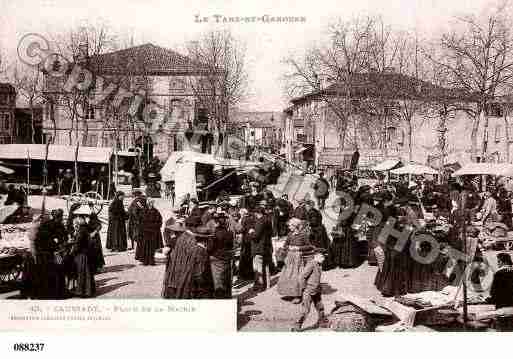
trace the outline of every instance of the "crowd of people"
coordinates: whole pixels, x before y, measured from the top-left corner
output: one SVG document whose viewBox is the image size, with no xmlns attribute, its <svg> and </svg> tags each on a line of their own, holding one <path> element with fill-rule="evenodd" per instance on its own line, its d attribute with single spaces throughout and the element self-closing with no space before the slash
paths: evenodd
<svg viewBox="0 0 513 359">
<path fill-rule="evenodd" d="M 76 205 L 71 207 L 66 223 L 64 223 L 64 213 L 62 209 L 52 210 L 50 214 L 44 213 L 35 218 L 29 236 L 31 247 L 31 255 L 24 262 L 21 295 L 33 299 L 62 299 L 72 297 L 86 298 L 95 296 L 96 290 L 95 275 L 100 272 L 105 264 L 100 236 L 101 223 L 97 216 L 87 207 Z"/>
<path fill-rule="evenodd" d="M 301 305 L 301 314 L 294 328 L 300 329 L 312 303 L 318 311 L 320 324 L 326 320 L 321 298 L 320 279 L 322 271 L 337 268 L 353 268 L 365 261 L 378 268 L 374 283 L 384 297 L 428 290 L 439 290 L 452 282 L 444 271 L 448 259 L 442 255 L 429 264 L 418 263 L 411 256 L 412 237 L 398 249 L 397 239 L 392 236 L 384 242 L 378 238 L 389 218 L 395 219 L 395 230 L 431 234 L 443 244 L 459 250 L 462 246 L 460 232 L 462 220 L 481 221 L 483 225 L 499 224 L 511 230 L 511 203 L 508 192 L 502 187 L 480 193 L 472 181 L 441 186 L 427 180 L 390 182 L 378 181 L 374 186 L 359 185 L 357 176 L 346 175 L 329 184 L 321 172 L 312 186 L 311 193 L 317 203 L 307 194 L 294 205 L 286 193 L 278 197 L 263 183 L 257 181 L 246 184 L 247 193 L 234 203 L 226 193 L 221 192 L 216 201 L 202 202 L 188 194 L 173 215 L 165 221 L 151 198 L 136 190 L 127 211 L 124 204 L 124 193 L 117 191 L 108 209 L 107 248 L 116 253 L 134 249 L 135 258 L 142 265 L 156 265 L 156 254 L 160 253 L 166 262 L 161 297 L 170 299 L 231 298 L 234 277 L 243 282 L 253 282 L 252 290 L 256 292 L 271 288 L 271 276 L 278 275 L 277 290 L 282 299 Z M 31 234 L 34 245 L 33 260 L 27 262 L 24 274 L 24 295 L 31 298 L 57 298 L 71 296 L 90 297 L 95 295 L 95 277 L 105 263 L 99 233 L 102 223 L 84 206 L 71 207 L 66 225 L 61 210 L 40 216 Z M 341 212 L 329 234 L 324 223 L 323 211 L 330 192 L 334 192 Z M 378 209 L 381 214 L 380 221 L 355 221 L 360 208 L 365 205 Z M 499 291 L 495 285 L 493 296 L 503 298 Z M 421 255 L 430 248 L 416 248 Z M 503 258 L 504 266 L 509 268 L 508 260 Z M 350 204 L 341 192 L 351 197 Z M 350 212 L 345 211 L 349 205 L 354 207 Z M 425 217 L 428 211 L 433 215 L 429 218 Z M 476 257 L 482 255 L 477 247 Z"/>
</svg>

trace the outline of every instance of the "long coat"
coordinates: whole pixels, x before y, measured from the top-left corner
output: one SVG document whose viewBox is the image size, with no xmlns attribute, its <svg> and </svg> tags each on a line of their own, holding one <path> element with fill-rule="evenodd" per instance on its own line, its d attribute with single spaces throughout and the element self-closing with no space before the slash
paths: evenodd
<svg viewBox="0 0 513 359">
<path fill-rule="evenodd" d="M 142 219 L 146 206 L 144 199 L 140 198 L 137 198 L 133 200 L 128 209 L 128 235 L 132 241 L 137 241 L 142 233 L 141 229 L 141 225 Z"/>
<path fill-rule="evenodd" d="M 115 251 L 127 251 L 127 234 L 125 221 L 129 218 L 124 208 L 122 201 L 118 199 L 114 199 L 111 204 L 108 211 L 109 215 L 109 219 L 107 235 L 107 239 L 106 248 Z"/>
<path fill-rule="evenodd" d="M 164 277 L 162 293 L 162 298 L 173 299 L 193 299 L 208 298 L 212 296 L 213 288 L 208 253 L 206 248 L 198 244 L 194 236 L 188 232 L 184 232 L 177 240 L 175 248 L 169 256 Z"/>
<path fill-rule="evenodd" d="M 140 258 L 144 265 L 151 265 L 155 264 L 154 257 L 156 250 L 163 247 L 163 240 L 161 230 L 161 228 L 163 221 L 161 214 L 156 208 L 150 208 L 145 211 L 142 220 L 143 234 L 138 243 Z"/>
</svg>

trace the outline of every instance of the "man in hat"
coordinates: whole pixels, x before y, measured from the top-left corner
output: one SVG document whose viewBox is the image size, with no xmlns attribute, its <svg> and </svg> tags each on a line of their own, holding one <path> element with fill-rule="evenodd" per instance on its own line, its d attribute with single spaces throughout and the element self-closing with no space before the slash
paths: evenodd
<svg viewBox="0 0 513 359">
<path fill-rule="evenodd" d="M 266 215 L 266 209 L 261 207 L 254 209 L 255 219 L 254 228 L 249 229 L 248 236 L 251 241 L 251 248 L 253 259 L 253 268 L 255 275 L 255 279 L 254 290 L 258 290 L 267 289 L 270 285 L 270 267 L 272 260 L 272 226 L 269 219 Z"/>
<path fill-rule="evenodd" d="M 139 248 L 140 245 L 140 241 L 142 233 L 142 221 L 144 212 L 147 208 L 145 195 L 139 190 L 135 190 L 133 193 L 135 197 L 131 203 L 128 209 L 128 236 L 131 242 L 131 249 L 135 249 L 134 248 L 136 242 Z M 135 255 L 135 259 L 139 261 L 140 255 L 139 250 L 137 250 Z"/>
<path fill-rule="evenodd" d="M 203 225 L 206 225 L 209 221 L 213 220 L 215 214 L 217 210 L 217 207 L 215 203 L 213 202 L 211 202 L 206 205 L 208 206 L 206 211 L 202 214 L 201 219 Z"/>
<path fill-rule="evenodd" d="M 324 178 L 324 173 L 320 171 L 319 176 L 319 177 L 316 181 L 313 186 L 314 191 L 314 195 L 317 199 L 318 205 L 319 210 L 323 210 L 325 206 L 326 199 L 328 198 L 329 194 L 329 185 L 328 181 Z"/>
<path fill-rule="evenodd" d="M 293 213 L 293 217 L 294 217 L 301 220 L 307 220 L 307 211 L 305 207 L 306 201 L 307 201 L 309 197 L 305 196 L 305 198 L 300 200 L 299 199 L 298 205 L 294 211 Z"/>
<path fill-rule="evenodd" d="M 225 212 L 221 211 L 214 214 L 214 219 L 216 223 L 216 227 L 214 231 L 214 236 L 209 244 L 210 263 L 214 287 L 214 298 L 221 299 L 231 299 L 232 279 L 232 266 L 234 243 L 234 234 L 228 230 L 227 215 Z"/>
<path fill-rule="evenodd" d="M 167 261 L 163 284 L 162 297 L 168 299 L 195 299 L 208 298 L 212 296 L 212 283 L 207 246 L 208 240 L 212 237 L 206 228 L 201 225 L 201 219 L 197 217 L 188 217 L 185 222 L 186 230 L 177 238 L 174 250 L 171 253 Z"/>
<path fill-rule="evenodd" d="M 67 168 L 63 176 L 62 183 L 62 187 L 63 193 L 68 195 L 71 194 L 72 188 L 73 186 L 74 176 L 71 169 Z"/>
<path fill-rule="evenodd" d="M 163 250 L 164 255 L 169 254 L 174 248 L 176 243 L 176 239 L 186 230 L 185 223 L 182 221 L 177 221 L 174 217 L 170 217 L 165 223 L 163 234 L 164 244 L 165 246 Z"/>
</svg>

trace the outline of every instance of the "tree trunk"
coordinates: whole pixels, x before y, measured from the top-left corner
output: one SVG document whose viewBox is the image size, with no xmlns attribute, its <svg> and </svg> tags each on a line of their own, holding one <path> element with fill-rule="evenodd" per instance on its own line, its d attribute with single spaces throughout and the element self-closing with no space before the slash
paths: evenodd
<svg viewBox="0 0 513 359">
<path fill-rule="evenodd" d="M 510 140 L 509 125 L 507 117 L 507 111 L 505 108 L 504 112 L 503 117 L 505 128 L 505 148 L 506 162 L 509 163 L 510 163 Z"/>
<path fill-rule="evenodd" d="M 406 121 L 407 123 L 408 146 L 408 160 L 411 164 L 413 160 L 413 135 L 412 124 L 412 120 L 411 118 Z"/>
<path fill-rule="evenodd" d="M 33 99 L 31 98 L 29 102 L 29 104 L 31 115 L 31 143 L 34 144 L 35 142 L 35 131 L 34 116 L 34 112 Z"/>
<path fill-rule="evenodd" d="M 480 121 L 480 116 L 478 115 L 472 119 L 471 141 L 471 154 L 472 160 L 473 162 L 477 162 L 477 152 L 478 154 L 477 138 Z"/>
<path fill-rule="evenodd" d="M 483 140 L 482 141 L 482 146 L 481 155 L 482 161 L 486 161 L 486 159 L 488 148 L 488 132 L 489 122 L 489 118 L 486 114 L 484 117 Z"/>
</svg>

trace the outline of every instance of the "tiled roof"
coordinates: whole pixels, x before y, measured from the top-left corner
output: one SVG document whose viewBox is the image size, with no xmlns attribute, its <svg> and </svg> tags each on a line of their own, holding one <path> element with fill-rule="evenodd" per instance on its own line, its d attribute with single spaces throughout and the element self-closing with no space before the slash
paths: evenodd
<svg viewBox="0 0 513 359">
<path fill-rule="evenodd" d="M 340 94 L 345 96 L 349 89 L 352 98 L 368 98 L 411 99 L 427 99 L 440 98 L 456 100 L 466 100 L 471 101 L 475 98 L 471 94 L 461 89 L 453 88 L 444 88 L 425 81 L 419 80 L 409 76 L 393 72 L 379 73 L 360 73 L 351 75 L 349 87 L 344 83 L 335 83 L 320 91 L 310 93 L 293 99 L 292 103 L 296 104 L 315 96 L 324 95 L 333 95 Z"/>
<path fill-rule="evenodd" d="M 203 65 L 196 64 L 189 58 L 174 51 L 148 43 L 138 46 L 94 56 L 89 59 L 89 66 L 96 72 L 103 74 L 114 74 L 130 72 L 134 74 L 149 73 L 178 74 L 190 74 L 205 69 Z"/>
</svg>

